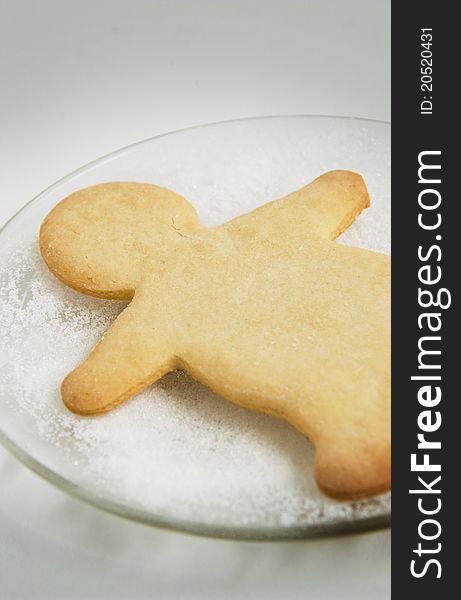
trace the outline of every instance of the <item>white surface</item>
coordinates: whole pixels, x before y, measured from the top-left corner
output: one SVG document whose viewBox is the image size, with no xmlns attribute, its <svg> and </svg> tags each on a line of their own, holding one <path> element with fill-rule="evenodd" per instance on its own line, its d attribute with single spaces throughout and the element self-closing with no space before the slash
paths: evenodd
<svg viewBox="0 0 461 600">
<path fill-rule="evenodd" d="M 390 119 L 389 32 L 390 6 L 386 0 L 249 1 L 84 1 L 0 1 L 0 55 L 2 79 L 0 157 L 0 223 L 10 217 L 17 209 L 47 185 L 80 165 L 120 146 L 172 129 L 216 120 L 264 114 L 323 113 Z M 104 514 L 49 487 L 0 448 L 0 598 L 298 598 L 389 598 L 390 532 L 315 542 L 256 544 L 215 541 L 153 530 Z"/>
</svg>

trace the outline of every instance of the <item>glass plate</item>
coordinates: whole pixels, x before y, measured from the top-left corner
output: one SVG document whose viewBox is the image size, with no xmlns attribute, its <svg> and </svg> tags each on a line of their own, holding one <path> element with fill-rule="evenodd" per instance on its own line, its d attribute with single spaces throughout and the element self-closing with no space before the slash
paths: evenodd
<svg viewBox="0 0 461 600">
<path fill-rule="evenodd" d="M 373 204 L 339 241 L 385 252 L 390 251 L 390 124 L 381 122 L 335 117 L 295 116 L 248 119 L 212 124 L 179 131 L 143 141 L 103 157 L 70 174 L 40 194 L 7 223 L 0 234 L 0 439 L 22 462 L 58 487 L 103 509 L 148 524 L 213 536 L 247 539 L 287 539 L 387 527 L 390 521 L 390 494 L 354 502 L 337 502 L 322 495 L 313 481 L 313 447 L 300 433 L 283 421 L 234 406 L 181 372 L 170 374 L 144 392 L 106 416 L 79 417 L 68 412 L 60 402 L 59 387 L 64 376 L 80 362 L 125 304 L 89 298 L 66 288 L 48 272 L 38 253 L 37 238 L 41 220 L 60 199 L 80 188 L 104 181 L 125 180 L 156 183 L 174 190 L 191 200 L 205 225 L 216 225 L 302 186 L 326 170 L 338 168 L 358 171 L 366 178 Z"/>
</svg>

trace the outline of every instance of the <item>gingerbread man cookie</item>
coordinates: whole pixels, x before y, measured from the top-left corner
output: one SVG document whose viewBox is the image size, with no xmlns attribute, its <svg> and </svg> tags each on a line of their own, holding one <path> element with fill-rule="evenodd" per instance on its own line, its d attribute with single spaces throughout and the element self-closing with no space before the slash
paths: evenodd
<svg viewBox="0 0 461 600">
<path fill-rule="evenodd" d="M 49 268 L 62 282 L 81 292 L 98 297 L 131 301 L 83 364 L 67 376 L 62 385 L 62 397 L 67 407 L 80 415 L 92 415 L 109 411 L 170 371 L 183 369 L 224 397 L 240 405 L 286 419 L 307 436 L 316 447 L 316 481 L 325 492 L 337 498 L 360 497 L 386 491 L 390 485 L 390 259 L 382 254 L 338 244 L 332 241 L 347 228 L 370 202 L 362 177 L 346 170 L 326 173 L 302 189 L 215 228 L 202 227 L 193 207 L 180 195 L 153 185 L 133 183 L 104 183 L 74 193 L 58 204 L 45 219 L 40 230 L 40 251 Z"/>
</svg>

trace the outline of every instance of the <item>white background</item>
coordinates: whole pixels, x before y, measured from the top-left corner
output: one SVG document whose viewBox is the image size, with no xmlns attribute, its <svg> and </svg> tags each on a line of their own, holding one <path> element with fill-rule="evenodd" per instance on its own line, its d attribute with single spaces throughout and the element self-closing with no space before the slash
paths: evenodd
<svg viewBox="0 0 461 600">
<path fill-rule="evenodd" d="M 302 113 L 347 115 L 390 120 L 390 0 L 78 0 L 0 0 L 1 127 L 0 142 L 0 225 L 46 186 L 83 164 L 117 148 L 166 131 L 207 122 L 247 116 Z M 385 532 L 329 540 L 286 543 L 242 543 L 209 540 L 151 529 L 110 516 L 71 498 L 39 479 L 0 448 L 0 599 L 27 598 L 206 598 L 247 598 L 378 599 L 390 597 L 390 534 Z"/>
</svg>

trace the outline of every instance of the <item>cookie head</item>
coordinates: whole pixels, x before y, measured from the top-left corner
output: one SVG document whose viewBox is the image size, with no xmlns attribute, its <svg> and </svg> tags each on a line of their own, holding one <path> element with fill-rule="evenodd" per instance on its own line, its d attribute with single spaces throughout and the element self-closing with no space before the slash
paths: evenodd
<svg viewBox="0 0 461 600">
<path fill-rule="evenodd" d="M 140 183 L 118 182 L 97 185 L 75 192 L 59 203 L 48 215 L 42 224 L 40 232 L 40 247 L 41 253 L 50 270 L 67 285 L 81 292 L 101 298 L 130 300 L 140 280 L 142 269 L 151 263 L 158 267 L 183 232 L 193 232 L 200 226 L 195 210 L 182 196 L 158 186 Z"/>
</svg>

